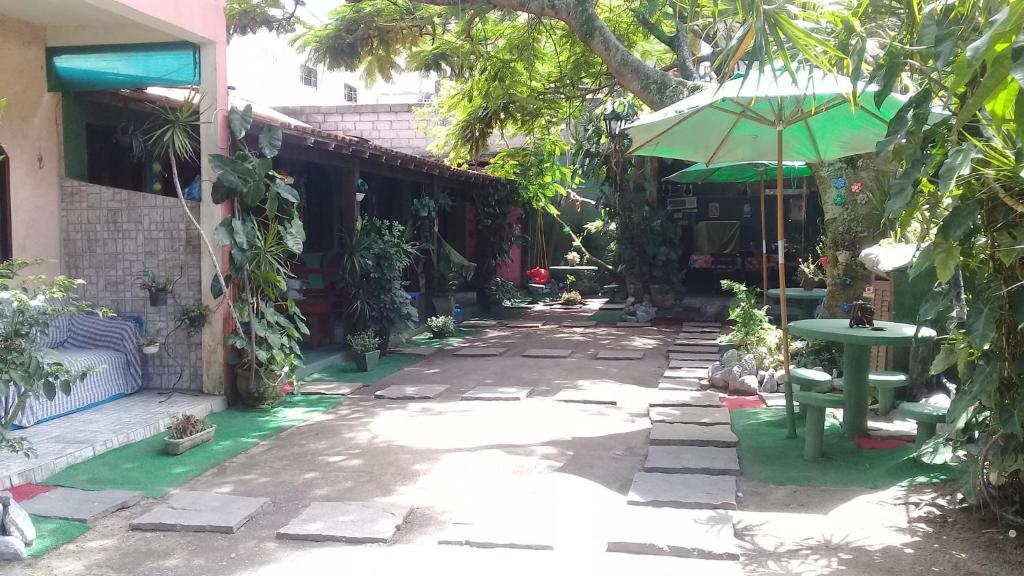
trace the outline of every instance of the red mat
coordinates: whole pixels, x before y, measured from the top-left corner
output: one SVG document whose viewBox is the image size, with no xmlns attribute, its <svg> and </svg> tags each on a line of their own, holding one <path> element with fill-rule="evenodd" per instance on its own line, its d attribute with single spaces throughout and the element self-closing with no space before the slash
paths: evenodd
<svg viewBox="0 0 1024 576">
<path fill-rule="evenodd" d="M 15 501 L 19 502 L 31 499 L 39 495 L 53 490 L 56 486 L 45 486 L 29 483 L 13 486 L 9 490 Z"/>
<path fill-rule="evenodd" d="M 899 448 L 909 443 L 907 440 L 891 438 L 874 438 L 863 436 L 857 436 L 854 440 L 856 445 L 862 449 L 882 450 Z"/>
<path fill-rule="evenodd" d="M 721 400 L 721 405 L 729 409 L 742 409 L 761 408 L 765 407 L 765 404 L 759 396 L 727 396 Z"/>
</svg>

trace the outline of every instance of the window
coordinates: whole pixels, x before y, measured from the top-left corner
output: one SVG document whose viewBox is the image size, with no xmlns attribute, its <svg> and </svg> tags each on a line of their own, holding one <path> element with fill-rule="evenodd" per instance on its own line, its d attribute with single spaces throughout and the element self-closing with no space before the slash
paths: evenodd
<svg viewBox="0 0 1024 576">
<path fill-rule="evenodd" d="M 351 103 L 356 103 L 358 99 L 358 93 L 356 87 L 345 83 L 344 88 L 344 101 Z"/>
<path fill-rule="evenodd" d="M 307 65 L 300 65 L 300 80 L 303 85 L 316 89 L 318 86 L 318 73 L 316 69 Z"/>
</svg>

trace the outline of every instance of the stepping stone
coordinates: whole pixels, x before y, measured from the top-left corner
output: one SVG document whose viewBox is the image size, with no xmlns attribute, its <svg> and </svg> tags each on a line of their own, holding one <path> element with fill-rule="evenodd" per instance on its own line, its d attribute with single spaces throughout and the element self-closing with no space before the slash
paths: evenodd
<svg viewBox="0 0 1024 576">
<path fill-rule="evenodd" d="M 718 345 L 710 346 L 678 345 L 673 345 L 666 349 L 666 353 L 683 353 L 706 354 L 711 354 L 717 356 Z"/>
<path fill-rule="evenodd" d="M 641 350 L 604 350 L 598 352 L 595 358 L 599 360 L 641 360 L 644 356 L 645 352 Z"/>
<path fill-rule="evenodd" d="M 672 358 L 673 355 L 670 355 L 670 359 L 668 367 L 669 369 L 690 368 L 702 368 L 706 371 L 711 363 L 706 360 L 700 359 L 692 359 L 692 357 L 685 357 L 688 359 L 682 359 Z"/>
<path fill-rule="evenodd" d="M 568 358 L 572 353 L 572 349 L 528 349 L 521 356 L 528 358 Z"/>
<path fill-rule="evenodd" d="M 665 508 L 627 507 L 627 511 L 619 516 L 610 524 L 607 551 L 649 555 L 661 555 L 710 560 L 739 560 L 739 554 L 731 512 L 724 510 L 685 510 Z M 709 573 L 703 570 L 680 572 L 704 576 Z"/>
<path fill-rule="evenodd" d="M 717 408 L 721 406 L 720 397 L 717 392 L 709 391 L 688 391 L 684 390 L 668 391 L 657 390 L 652 393 L 649 399 L 649 406 L 654 407 L 706 407 Z"/>
<path fill-rule="evenodd" d="M 736 510 L 736 477 L 693 474 L 671 474 L 638 472 L 634 477 L 627 499 L 627 504 L 639 506 L 650 506 L 662 508 L 707 509 L 719 509 Z"/>
<path fill-rule="evenodd" d="M 650 412 L 650 418 L 653 423 L 661 422 L 709 425 L 716 424 L 730 424 L 729 410 L 725 408 L 674 407 L 651 407 Z"/>
<path fill-rule="evenodd" d="M 694 341 L 699 345 L 717 344 L 716 340 L 721 336 L 719 333 L 711 332 L 681 332 L 676 337 L 677 340 L 688 341 Z"/>
<path fill-rule="evenodd" d="M 697 333 L 713 334 L 717 335 L 720 334 L 720 328 L 716 327 L 705 327 L 683 326 L 680 330 L 680 337 L 690 337 L 692 334 Z"/>
<path fill-rule="evenodd" d="M 549 511 L 534 510 L 530 509 L 497 513 L 492 512 L 490 516 L 479 520 L 471 519 L 455 519 L 439 537 L 438 544 L 486 548 L 525 549 L 530 550 L 553 550 L 555 542 L 555 524 L 553 514 Z"/>
<path fill-rule="evenodd" d="M 697 379 L 683 378 L 659 381 L 658 390 L 665 390 L 669 391 L 674 390 L 687 390 L 698 391 L 703 389 L 701 385 L 701 380 Z"/>
<path fill-rule="evenodd" d="M 470 328 L 480 328 L 493 327 L 497 326 L 498 322 L 491 320 L 468 320 L 463 322 L 458 325 L 459 327 Z"/>
<path fill-rule="evenodd" d="M 461 400 L 500 401 L 516 401 L 525 399 L 532 391 L 533 387 L 510 386 L 482 385 L 474 388 L 462 395 Z"/>
<path fill-rule="evenodd" d="M 707 366 L 720 359 L 719 355 L 716 353 L 705 353 L 683 352 L 672 352 L 667 354 L 669 360 L 697 360 L 707 362 Z"/>
<path fill-rule="evenodd" d="M 599 310 L 624 310 L 626 304 L 622 303 L 607 303 L 600 306 Z"/>
<path fill-rule="evenodd" d="M 29 514 L 39 516 L 81 522 L 90 524 L 116 511 L 133 506 L 144 497 L 141 491 L 106 490 L 94 491 L 63 487 L 58 487 L 20 503 Z"/>
<path fill-rule="evenodd" d="M 500 356 L 509 350 L 507 348 L 489 347 L 464 347 L 453 353 L 453 356 L 468 357 L 493 357 Z"/>
<path fill-rule="evenodd" d="M 265 498 L 235 496 L 215 493 L 186 491 L 172 494 L 164 504 L 133 520 L 130 524 L 131 530 L 235 533 L 244 524 L 262 510 L 270 505 L 270 501 Z"/>
<path fill-rule="evenodd" d="M 313 502 L 297 517 L 277 532 L 278 539 L 326 542 L 363 543 L 389 543 L 394 535 L 411 511 L 411 506 L 373 502 Z"/>
<path fill-rule="evenodd" d="M 759 395 L 767 407 L 778 407 L 786 405 L 785 396 L 784 392 L 771 393 L 761 392 Z M 794 405 L 800 404 L 794 400 Z M 780 389 L 783 387 L 780 383 Z"/>
<path fill-rule="evenodd" d="M 576 320 L 572 321 L 567 321 L 562 323 L 560 327 L 576 328 L 580 328 L 595 327 L 597 324 L 597 322 L 592 320 Z"/>
<path fill-rule="evenodd" d="M 336 395 L 345 396 L 349 395 L 354 391 L 360 389 L 364 385 L 357 383 L 331 382 L 310 382 L 301 384 L 299 390 L 302 395 Z"/>
<path fill-rule="evenodd" d="M 701 446 L 731 448 L 738 445 L 738 439 L 729 425 L 708 425 L 654 422 L 652 426 L 649 442 L 651 446 Z"/>
<path fill-rule="evenodd" d="M 615 405 L 621 395 L 616 393 L 616 391 L 609 388 L 585 388 L 581 389 L 563 389 L 551 397 L 556 401 L 575 403 Z"/>
<path fill-rule="evenodd" d="M 719 322 L 705 321 L 684 321 L 682 324 L 683 327 L 712 327 L 719 328 L 723 325 Z"/>
<path fill-rule="evenodd" d="M 707 368 L 672 368 L 665 371 L 662 377 L 665 379 L 679 378 L 694 379 L 707 378 L 708 374 Z"/>
<path fill-rule="evenodd" d="M 615 327 L 624 328 L 647 328 L 652 326 L 649 322 L 640 323 L 642 322 L 617 322 Z"/>
<path fill-rule="evenodd" d="M 736 448 L 654 445 L 649 447 L 643 470 L 649 472 L 684 474 L 728 475 L 739 476 L 739 463 Z"/>
<path fill-rule="evenodd" d="M 446 385 L 393 385 L 373 393 L 374 397 L 380 399 L 406 400 L 427 399 L 434 399 L 450 388 Z"/>
<path fill-rule="evenodd" d="M 404 347 L 392 349 L 390 352 L 395 354 L 404 355 L 411 355 L 424 357 L 428 357 L 434 354 L 440 350 L 438 347 L 422 346 L 416 347 Z"/>
<path fill-rule="evenodd" d="M 523 321 L 514 321 L 506 323 L 506 327 L 511 328 L 538 328 L 544 326 L 546 322 L 544 321 L 532 321 L 527 320 Z"/>
</svg>

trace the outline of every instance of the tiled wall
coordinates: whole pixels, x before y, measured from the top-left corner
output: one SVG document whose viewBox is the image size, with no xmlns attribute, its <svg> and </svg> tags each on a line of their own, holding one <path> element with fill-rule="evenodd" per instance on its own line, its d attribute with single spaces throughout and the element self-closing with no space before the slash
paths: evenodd
<svg viewBox="0 0 1024 576">
<path fill-rule="evenodd" d="M 399 151 L 419 155 L 428 155 L 426 148 L 433 139 L 418 129 L 414 114 L 414 104 L 355 104 L 338 106 L 298 106 L 277 108 L 283 113 L 313 127 L 327 132 L 364 138 L 376 144 Z"/>
<path fill-rule="evenodd" d="M 147 334 L 162 340 L 173 327 L 182 309 L 199 303 L 201 298 L 200 275 L 201 241 L 176 198 L 99 186 L 65 178 L 62 182 L 61 210 L 63 265 L 65 275 L 86 280 L 81 296 L 90 302 L 111 308 L 120 315 L 136 314 L 144 318 Z M 168 350 L 181 365 L 183 372 L 178 389 L 201 390 L 201 334 L 190 337 L 182 327 L 162 346 L 158 354 L 144 356 L 144 383 L 147 388 L 169 388 L 177 378 L 180 369 L 167 354 Z M 166 307 L 150 307 L 147 293 L 138 288 L 132 279 L 145 268 L 160 274 L 182 272 L 183 276 L 176 284 Z M 199 205 L 190 201 L 191 212 L 198 218 Z"/>
</svg>

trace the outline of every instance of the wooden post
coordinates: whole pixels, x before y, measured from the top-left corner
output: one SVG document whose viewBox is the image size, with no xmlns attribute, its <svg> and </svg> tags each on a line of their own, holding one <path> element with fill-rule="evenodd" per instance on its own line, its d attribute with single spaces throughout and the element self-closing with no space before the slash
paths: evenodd
<svg viewBox="0 0 1024 576">
<path fill-rule="evenodd" d="M 761 229 L 762 251 L 762 269 L 763 291 L 763 304 L 767 306 L 768 275 L 767 264 L 768 264 L 767 253 L 766 230 L 766 189 L 765 174 L 763 170 L 760 182 L 760 207 Z"/>
<path fill-rule="evenodd" d="M 784 184 L 783 165 L 783 140 L 784 127 L 780 122 L 777 131 L 777 175 L 776 179 L 777 189 L 777 211 L 778 265 L 780 300 L 780 327 L 782 331 L 783 360 L 786 379 L 784 388 L 785 394 L 787 419 L 788 423 L 787 438 L 796 438 L 795 417 L 792 382 L 790 375 L 790 363 L 788 339 L 788 320 L 786 296 L 786 276 L 784 256 L 785 250 L 784 225 L 784 207 L 783 188 Z"/>
</svg>

